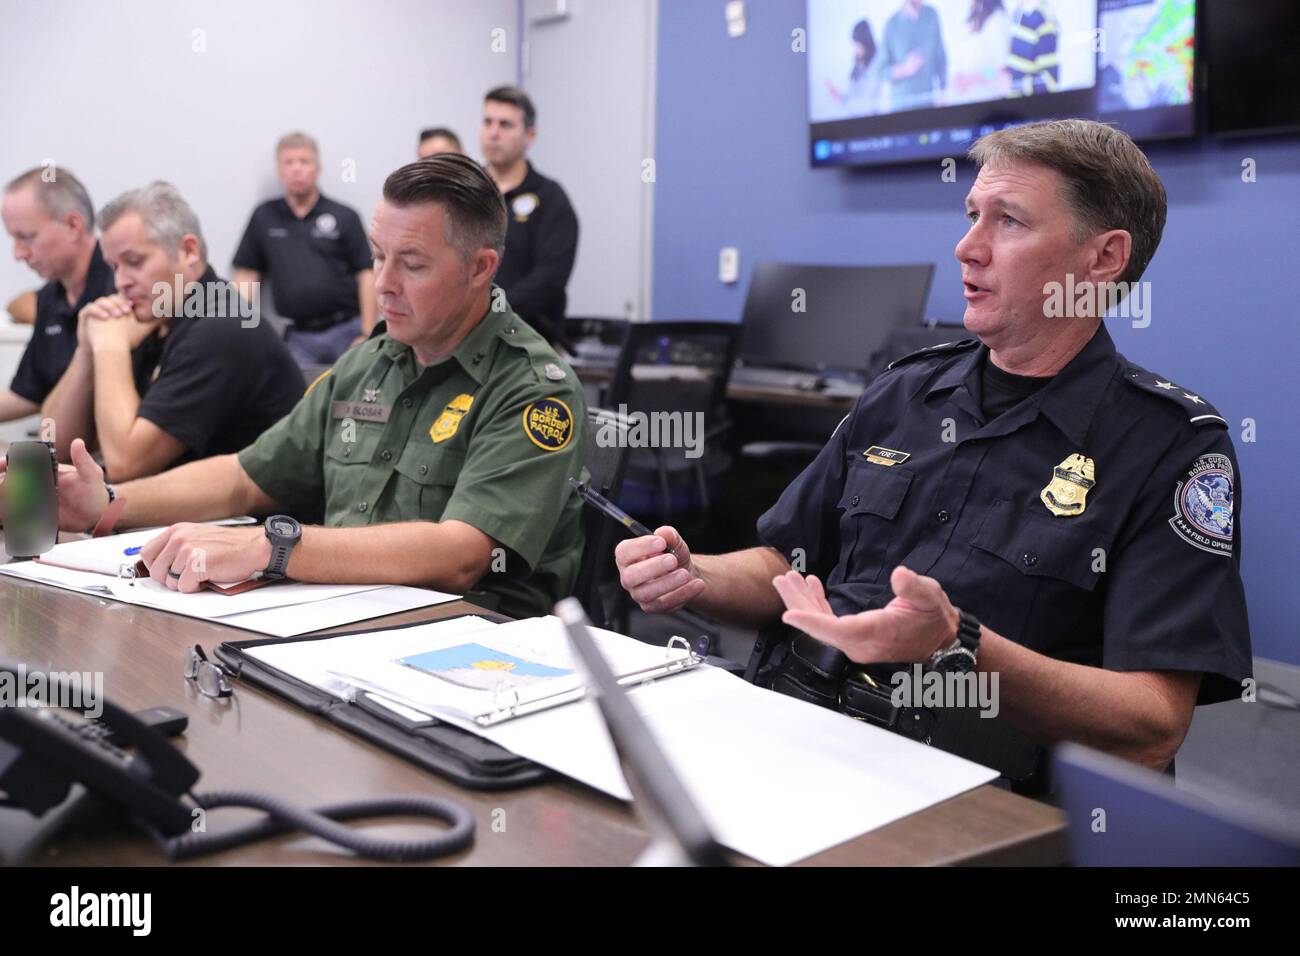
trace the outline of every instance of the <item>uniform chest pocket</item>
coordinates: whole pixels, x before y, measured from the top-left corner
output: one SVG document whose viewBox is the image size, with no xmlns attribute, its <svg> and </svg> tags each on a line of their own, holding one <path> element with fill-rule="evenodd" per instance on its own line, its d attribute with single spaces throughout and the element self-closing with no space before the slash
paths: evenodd
<svg viewBox="0 0 1300 956">
<path fill-rule="evenodd" d="M 1094 590 L 1104 567 L 1106 544 L 1089 525 L 1071 523 L 1076 519 L 1031 514 L 1019 511 L 1008 502 L 998 501 L 993 505 L 972 542 L 973 548 L 995 556 L 1028 578 L 1052 578 L 1086 591 Z"/>
<path fill-rule="evenodd" d="M 330 423 L 325 449 L 324 471 L 327 501 L 358 500 L 369 464 L 376 455 L 383 426 L 377 423 L 333 419 Z"/>
<path fill-rule="evenodd" d="M 393 499 L 394 520 L 423 520 L 436 521 L 440 519 L 451 497 L 464 465 L 464 451 L 427 445 L 415 445 L 406 447 L 395 468 Z"/>
<path fill-rule="evenodd" d="M 965 593 L 978 596 L 982 605 L 977 613 L 992 629 L 1035 650 L 1059 657 L 1080 639 L 1079 635 L 1095 633 L 1099 625 L 1102 580 L 1109 547 L 1105 532 L 1075 519 L 1033 514 L 1005 501 L 994 502 L 971 542 L 971 553 L 960 575 Z"/>
<path fill-rule="evenodd" d="M 841 540 L 841 563 L 846 581 L 868 583 L 878 580 L 885 565 L 891 548 L 898 536 L 895 522 L 915 475 L 910 471 L 867 463 L 852 462 L 838 507 L 842 514 L 840 522 Z"/>
</svg>

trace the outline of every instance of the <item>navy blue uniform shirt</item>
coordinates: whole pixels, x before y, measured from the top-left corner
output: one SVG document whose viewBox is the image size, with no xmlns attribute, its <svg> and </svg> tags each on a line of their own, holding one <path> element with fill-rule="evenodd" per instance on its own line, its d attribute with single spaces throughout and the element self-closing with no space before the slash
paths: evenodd
<svg viewBox="0 0 1300 956">
<path fill-rule="evenodd" d="M 1133 365 L 1118 353 L 1104 326 L 1047 385 L 987 422 L 981 410 L 981 372 L 989 350 L 973 340 L 936 347 L 901 359 L 874 380 L 819 454 L 758 523 L 759 540 L 822 580 L 838 615 L 888 603 L 890 571 L 899 564 L 940 581 L 952 602 L 1001 635 L 1052 658 L 1115 670 L 1203 671 L 1199 704 L 1238 697 L 1252 668 L 1247 613 L 1240 571 L 1240 477 L 1226 421 L 1198 394 Z"/>
</svg>

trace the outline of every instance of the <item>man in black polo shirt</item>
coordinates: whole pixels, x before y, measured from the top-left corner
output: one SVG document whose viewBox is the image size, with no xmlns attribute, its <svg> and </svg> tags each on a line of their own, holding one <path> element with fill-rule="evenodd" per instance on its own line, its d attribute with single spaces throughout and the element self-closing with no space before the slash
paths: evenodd
<svg viewBox="0 0 1300 956">
<path fill-rule="evenodd" d="M 563 326 L 567 301 L 566 286 L 574 266 L 578 237 L 578 220 L 565 192 L 558 183 L 537 173 L 524 156 L 536 137 L 536 111 L 530 98 L 519 88 L 506 86 L 491 90 L 486 96 L 480 142 L 490 175 L 504 195 L 509 216 L 505 251 L 496 280 L 504 291 L 512 309 L 554 344 L 565 344 Z"/>
<path fill-rule="evenodd" d="M 88 303 L 114 290 L 113 271 L 105 264 L 94 236 L 94 210 L 84 186 L 67 170 L 41 167 L 27 171 L 6 184 L 0 216 L 14 243 L 14 255 L 47 281 L 37 296 L 34 330 L 9 389 L 0 395 L 0 421 L 8 421 L 37 413 L 68 367 L 77 346 L 77 312 Z"/>
<path fill-rule="evenodd" d="M 301 365 L 331 364 L 349 347 L 369 335 L 377 316 L 370 249 L 363 223 L 354 209 L 323 196 L 318 188 L 319 154 L 315 140 L 303 133 L 289 133 L 277 143 L 277 169 L 286 196 L 260 204 L 253 213 L 233 260 L 235 281 L 242 289 L 266 276 L 272 283 L 277 314 L 292 321 L 286 337 L 290 352 Z"/>
<path fill-rule="evenodd" d="M 292 408 L 305 391 L 302 375 L 279 336 L 210 266 L 197 217 L 173 186 L 157 182 L 118 197 L 100 212 L 104 258 L 115 271 L 117 293 L 91 302 L 79 314 L 79 340 L 56 411 L 60 431 L 71 438 L 96 436 L 107 472 L 114 481 L 154 474 L 175 464 L 241 450 Z M 145 356 L 147 371 L 142 386 L 131 361 L 132 349 Z"/>
</svg>

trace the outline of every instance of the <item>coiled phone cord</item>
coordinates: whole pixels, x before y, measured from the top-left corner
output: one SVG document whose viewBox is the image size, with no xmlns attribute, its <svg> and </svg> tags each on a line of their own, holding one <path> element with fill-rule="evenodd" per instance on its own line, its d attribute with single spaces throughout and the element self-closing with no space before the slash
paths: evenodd
<svg viewBox="0 0 1300 956">
<path fill-rule="evenodd" d="M 196 805 L 206 811 L 222 807 L 245 807 L 263 810 L 268 814 L 266 818 L 219 833 L 193 832 L 171 837 L 153 833 L 170 860 L 184 860 L 242 845 L 282 833 L 300 829 L 366 858 L 394 862 L 425 860 L 449 854 L 465 848 L 474 841 L 475 819 L 465 807 L 449 800 L 414 796 L 383 798 L 344 802 L 311 809 L 297 807 L 272 796 L 244 791 L 214 791 L 193 795 Z M 336 821 L 393 815 L 428 816 L 445 821 L 451 825 L 448 831 L 423 840 L 403 841 L 370 837 Z"/>
</svg>

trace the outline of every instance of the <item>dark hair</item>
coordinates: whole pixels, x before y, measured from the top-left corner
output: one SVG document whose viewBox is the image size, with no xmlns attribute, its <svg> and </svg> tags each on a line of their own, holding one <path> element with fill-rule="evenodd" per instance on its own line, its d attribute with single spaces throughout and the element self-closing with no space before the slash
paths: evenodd
<svg viewBox="0 0 1300 956">
<path fill-rule="evenodd" d="M 856 81 L 865 71 L 873 59 L 876 51 L 876 46 L 870 25 L 867 20 L 861 19 L 854 25 L 852 35 L 853 41 L 864 46 L 864 55 L 860 63 L 855 57 L 854 65 L 851 75 L 851 80 Z"/>
<path fill-rule="evenodd" d="M 459 152 L 463 146 L 458 136 L 451 130 L 445 127 L 434 127 L 422 130 L 419 137 L 419 143 L 423 143 L 428 140 L 435 138 L 442 138 L 450 140 Z"/>
<path fill-rule="evenodd" d="M 1061 176 L 1063 197 L 1074 216 L 1073 238 L 1080 242 L 1103 231 L 1120 228 L 1131 235 L 1130 259 L 1120 282 L 1138 282 L 1159 245 L 1167 215 L 1167 198 L 1164 186 L 1144 154 L 1127 134 L 1101 122 L 1077 119 L 1035 123 L 993 132 L 975 141 L 968 154 L 977 165 L 1001 167 L 1016 162 L 1034 163 L 1057 171 Z"/>
<path fill-rule="evenodd" d="M 448 223 L 446 241 L 456 247 L 466 263 L 480 249 L 486 247 L 503 254 L 507 224 L 506 207 L 500 190 L 476 162 L 460 153 L 444 153 L 404 165 L 386 178 L 383 188 L 383 199 L 399 207 L 437 202 L 445 210 Z"/>
<path fill-rule="evenodd" d="M 533 128 L 536 124 L 536 110 L 530 97 L 519 87 L 506 85 L 494 88 L 485 95 L 485 102 L 498 102 L 514 106 L 522 110 L 525 128 Z"/>
<path fill-rule="evenodd" d="M 995 12 L 1002 8 L 1002 0 L 972 0 L 971 9 L 967 19 L 973 32 L 979 32 L 987 19 Z"/>
</svg>

